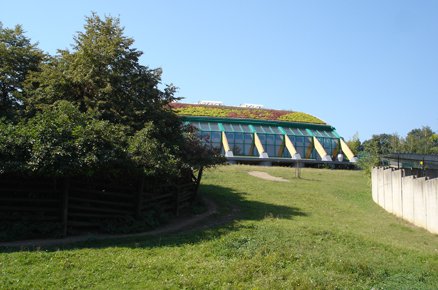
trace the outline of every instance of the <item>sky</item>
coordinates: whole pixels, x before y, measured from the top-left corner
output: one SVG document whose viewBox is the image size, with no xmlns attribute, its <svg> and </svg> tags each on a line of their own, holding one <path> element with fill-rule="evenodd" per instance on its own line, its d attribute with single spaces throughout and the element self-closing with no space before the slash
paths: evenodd
<svg viewBox="0 0 438 290">
<path fill-rule="evenodd" d="M 404 136 L 412 129 L 428 126 L 438 132 L 438 16 L 438 1 L 372 0 L 363 1 L 315 0 L 220 0 L 155 0 L 77 0 L 73 1 L 35 0 L 1 0 L 0 20 L 5 28 L 21 24 L 31 40 L 38 43 L 39 48 L 53 55 L 59 49 L 71 48 L 74 36 L 83 29 L 85 18 L 94 11 L 100 16 L 119 17 L 126 36 L 135 39 L 134 47 L 144 52 L 140 63 L 151 68 L 163 68 L 162 84 L 175 84 L 179 89 L 176 96 L 185 97 L 184 102 L 195 103 L 201 100 L 221 101 L 226 105 L 238 105 L 242 103 L 260 104 L 267 108 L 301 111 L 317 116 L 336 128 L 338 133 L 347 140 L 357 134 L 362 142 L 375 134 L 386 133 Z"/>
</svg>

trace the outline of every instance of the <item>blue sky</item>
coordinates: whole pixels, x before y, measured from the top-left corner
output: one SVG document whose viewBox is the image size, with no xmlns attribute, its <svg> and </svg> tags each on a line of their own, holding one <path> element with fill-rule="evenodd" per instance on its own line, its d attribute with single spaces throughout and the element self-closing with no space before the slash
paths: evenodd
<svg viewBox="0 0 438 290">
<path fill-rule="evenodd" d="M 225 0 L 217 1 L 201 0 L 169 1 L 126 0 L 26 1 L 2 1 L 0 12 L 0 20 L 7 28 L 21 23 L 29 37 L 45 51 L 54 54 L 57 49 L 70 48 L 75 32 L 83 30 L 84 18 L 94 11 L 101 15 L 119 16 L 126 35 L 135 39 L 134 47 L 144 52 L 141 63 L 152 68 L 161 67 L 163 71 L 163 83 L 172 83 L 180 88 L 177 95 L 184 97 L 186 102 L 194 103 L 200 100 L 218 100 L 230 105 L 253 103 L 276 109 L 288 109 L 310 113 L 333 125 L 347 140 L 357 132 L 362 141 L 377 133 L 397 133 L 403 136 L 412 129 L 427 126 L 438 132 L 438 16 L 438 1 L 337 1 Z"/>
</svg>

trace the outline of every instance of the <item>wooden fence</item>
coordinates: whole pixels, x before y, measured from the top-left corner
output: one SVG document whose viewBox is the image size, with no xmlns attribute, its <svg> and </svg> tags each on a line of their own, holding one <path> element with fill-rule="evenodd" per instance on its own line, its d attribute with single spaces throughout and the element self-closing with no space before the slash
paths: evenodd
<svg viewBox="0 0 438 290">
<path fill-rule="evenodd" d="M 129 216 L 136 218 L 152 210 L 179 215 L 180 211 L 190 205 L 196 197 L 197 191 L 202 175 L 202 168 L 196 172 L 191 172 L 183 178 L 171 183 L 165 183 L 145 177 L 129 178 L 115 180 L 110 178 L 82 177 L 59 178 L 11 176 L 0 175 L 0 221 L 11 223 L 45 223 L 49 222 L 58 223 L 62 226 L 62 232 L 64 236 L 80 232 L 98 230 L 102 220 Z"/>
</svg>

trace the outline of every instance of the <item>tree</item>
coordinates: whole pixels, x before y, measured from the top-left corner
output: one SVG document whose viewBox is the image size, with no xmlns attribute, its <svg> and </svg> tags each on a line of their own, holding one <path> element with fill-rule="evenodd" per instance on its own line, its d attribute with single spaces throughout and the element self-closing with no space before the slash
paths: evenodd
<svg viewBox="0 0 438 290">
<path fill-rule="evenodd" d="M 414 129 L 410 131 L 407 135 L 405 145 L 405 149 L 407 152 L 421 154 L 429 154 L 438 153 L 438 136 L 434 133 L 430 127 L 426 126 L 419 129 Z"/>
<path fill-rule="evenodd" d="M 4 28 L 0 21 L 0 116 L 9 116 L 18 110 L 22 103 L 24 83 L 30 72 L 37 71 L 40 64 L 44 58 L 42 51 L 37 48 L 37 44 L 32 44 L 29 38 L 25 36 L 22 28 L 19 24 L 12 29 Z"/>
<path fill-rule="evenodd" d="M 30 70 L 17 84 L 11 96 L 20 93 L 20 98 L 14 99 L 16 103 L 25 107 L 25 114 L 21 114 L 15 123 L 0 118 L 0 172 L 14 172 L 16 167 L 19 172 L 61 176 L 80 174 L 93 174 L 104 171 L 116 173 L 127 172 L 165 178 L 177 177 L 183 171 L 189 171 L 198 166 L 210 166 L 222 161 L 216 153 L 202 146 L 199 139 L 194 138 L 195 134 L 185 127 L 170 107 L 176 88 L 170 85 L 160 90 L 161 69 L 151 69 L 138 63 L 142 52 L 131 47 L 134 41 L 124 35 L 119 19 L 111 17 L 100 18 L 95 13 L 85 19 L 84 32 L 79 32 L 74 39 L 72 50 L 59 50 L 57 55 L 52 57 L 47 56 Z M 21 60 L 17 54 L 11 57 L 16 64 Z M 203 158 L 210 153 L 213 158 Z"/>
<path fill-rule="evenodd" d="M 379 156 L 382 155 L 393 153 L 397 151 L 401 148 L 401 144 L 402 140 L 400 138 L 397 134 L 379 134 L 371 136 L 372 138 L 363 142 L 364 151 L 374 154 Z"/>
<path fill-rule="evenodd" d="M 348 146 L 354 154 L 356 156 L 358 155 L 359 151 L 363 150 L 362 149 L 362 148 L 358 133 L 355 133 L 351 139 L 346 142 Z"/>
<path fill-rule="evenodd" d="M 371 167 L 379 165 L 380 161 L 380 157 L 383 155 L 392 153 L 397 151 L 401 143 L 401 140 L 397 134 L 379 134 L 377 135 L 373 135 L 372 138 L 363 142 L 363 152 L 360 153 L 359 156 L 358 166 L 364 170 L 366 175 L 371 176 Z"/>
<path fill-rule="evenodd" d="M 108 17 L 102 19 L 94 13 L 85 20 L 84 32 L 80 32 L 75 36 L 72 51 L 66 50 L 58 50 L 58 55 L 42 66 L 42 71 L 34 74 L 29 84 L 32 94 L 27 103 L 30 111 L 42 109 L 60 99 L 67 100 L 78 106 L 82 112 L 92 112 L 97 118 L 129 126 L 136 130 L 143 128 L 144 124 L 149 121 L 167 120 L 173 117 L 166 110 L 166 106 L 175 99 L 174 95 L 175 89 L 171 84 L 162 91 L 158 89 L 161 79 L 161 69 L 151 69 L 138 63 L 142 52 L 132 47 L 134 40 L 124 35 L 118 18 Z M 169 122 L 162 124 L 162 128 L 175 128 L 180 123 L 174 118 Z"/>
</svg>

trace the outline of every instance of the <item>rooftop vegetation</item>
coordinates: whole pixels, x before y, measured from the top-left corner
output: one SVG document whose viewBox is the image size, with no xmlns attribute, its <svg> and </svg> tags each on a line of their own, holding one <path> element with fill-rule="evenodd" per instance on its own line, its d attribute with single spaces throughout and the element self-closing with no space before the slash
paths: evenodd
<svg viewBox="0 0 438 290">
<path fill-rule="evenodd" d="M 319 118 L 306 113 L 282 110 L 267 109 L 245 108 L 238 107 L 218 106 L 197 105 L 193 104 L 172 103 L 172 107 L 177 114 L 184 116 L 199 116 L 214 117 L 231 118 L 248 119 L 265 120 L 280 121 L 304 123 L 319 124 L 327 124 Z"/>
</svg>

